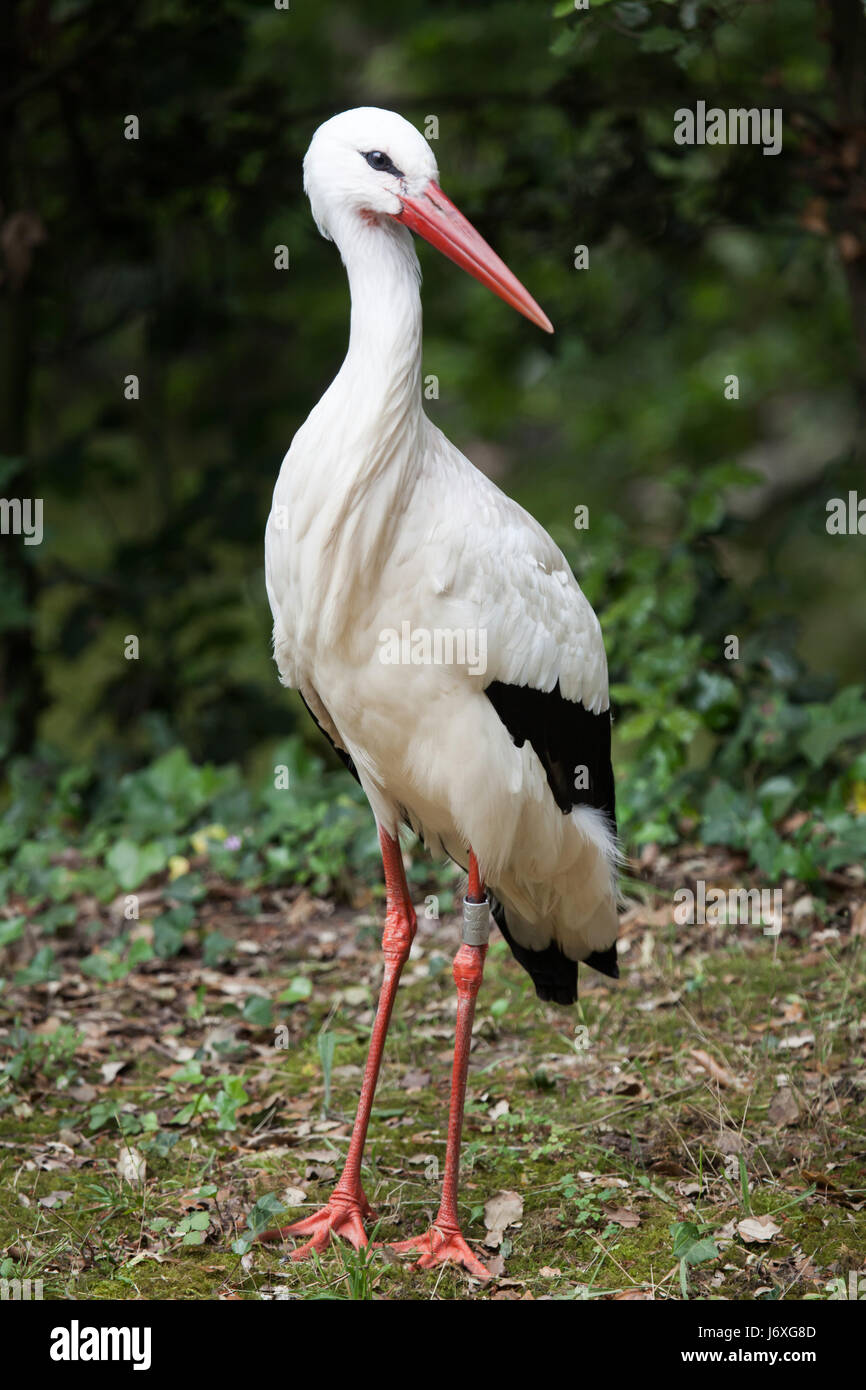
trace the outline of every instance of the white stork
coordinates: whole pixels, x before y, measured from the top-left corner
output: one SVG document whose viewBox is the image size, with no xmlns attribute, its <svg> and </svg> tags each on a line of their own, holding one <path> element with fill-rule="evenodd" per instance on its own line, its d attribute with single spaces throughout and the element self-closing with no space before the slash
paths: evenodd
<svg viewBox="0 0 866 1390">
<path fill-rule="evenodd" d="M 304 161 L 305 187 L 318 228 L 340 251 L 351 289 L 351 334 L 343 366 L 294 438 L 280 470 L 266 532 L 266 580 L 274 622 L 274 655 L 283 684 L 295 690 L 363 787 L 378 824 L 387 890 L 384 975 L 356 1119 L 344 1171 L 324 1209 L 277 1232 L 307 1236 L 292 1258 L 323 1248 L 334 1233 L 362 1246 L 370 1208 L 361 1184 L 361 1161 L 384 1041 L 401 970 L 409 954 L 416 923 L 397 838 L 404 821 L 434 853 L 446 854 L 469 872 L 462 943 L 453 965 L 459 1004 L 442 1204 L 432 1230 L 393 1248 L 416 1251 L 425 1267 L 453 1259 L 481 1280 L 490 1276 L 460 1234 L 457 1205 L 459 1149 L 473 1017 L 492 914 L 517 959 L 532 977 L 540 999 L 566 1004 L 576 1001 L 578 961 L 616 977 L 617 857 L 606 659 L 599 623 L 560 550 L 539 524 L 470 463 L 427 417 L 422 407 L 420 270 L 411 231 L 417 232 L 543 330 L 553 329 L 540 307 L 439 188 L 436 159 L 420 132 L 394 112 L 362 107 L 336 115 L 317 129 Z"/>
</svg>

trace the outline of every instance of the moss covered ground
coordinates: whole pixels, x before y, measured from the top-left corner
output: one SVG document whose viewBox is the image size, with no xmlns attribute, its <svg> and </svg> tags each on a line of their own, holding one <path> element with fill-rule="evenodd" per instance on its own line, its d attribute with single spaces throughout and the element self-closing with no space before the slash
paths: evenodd
<svg viewBox="0 0 866 1390">
<path fill-rule="evenodd" d="M 292 1263 L 289 1246 L 251 1244 L 248 1218 L 270 1225 L 269 1207 L 287 1221 L 325 1201 L 346 1149 L 380 974 L 379 901 L 340 907 L 297 889 L 245 904 L 214 879 L 178 954 L 144 961 L 113 980 L 94 978 L 79 967 L 113 928 L 87 905 L 59 943 L 60 977 L 27 983 L 27 941 L 15 943 L 0 1036 L 4 1069 L 0 1101 L 0 1275 L 42 1279 L 46 1299 L 367 1298 L 394 1299 L 826 1298 L 833 1279 L 866 1269 L 866 1004 L 863 973 L 866 915 L 861 875 L 838 875 L 820 896 L 786 884 L 783 931 L 776 937 L 755 926 L 675 925 L 671 886 L 698 876 L 721 885 L 744 876 L 734 860 L 684 852 L 639 866 L 623 920 L 618 984 L 584 969 L 578 1010 L 543 1005 L 495 932 L 477 1016 L 467 1101 L 461 1198 L 464 1233 L 497 1275 L 483 1288 L 458 1270 L 416 1271 L 384 1249 L 359 1256 L 340 1243 L 312 1262 Z M 459 928 L 446 893 L 441 918 L 424 917 L 398 995 L 366 1153 L 364 1182 L 385 1241 L 425 1230 L 436 1210 L 447 1110 L 455 1000 L 450 968 Z M 205 965 L 200 944 L 204 927 L 226 938 L 225 958 Z M 493 1220 L 490 1199 L 507 1192 L 505 1230 Z M 147 911 L 135 929 L 146 940 Z"/>
</svg>

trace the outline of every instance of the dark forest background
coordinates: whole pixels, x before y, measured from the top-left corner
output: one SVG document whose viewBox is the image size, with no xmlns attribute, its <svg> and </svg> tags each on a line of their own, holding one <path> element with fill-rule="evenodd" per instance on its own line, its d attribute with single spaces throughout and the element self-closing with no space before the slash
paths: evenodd
<svg viewBox="0 0 866 1390">
<path fill-rule="evenodd" d="M 145 854 L 129 883 L 170 855 L 169 825 L 141 811 L 143 784 L 178 805 L 177 827 L 225 792 L 237 825 L 266 808 L 275 756 L 315 782 L 320 830 L 350 794 L 321 750 L 271 664 L 261 544 L 274 478 L 293 434 L 336 370 L 347 342 L 348 292 L 336 252 L 316 234 L 301 188 L 301 160 L 316 125 L 338 110 L 365 103 L 394 108 L 421 127 L 435 115 L 441 183 L 552 315 L 558 332 L 548 341 L 426 247 L 421 252 L 425 276 L 425 371 L 440 381 L 428 412 L 470 457 L 538 516 L 562 545 L 602 619 L 610 654 L 623 825 L 631 846 L 688 836 L 744 847 L 767 874 L 827 872 L 866 853 L 864 536 L 827 534 L 827 500 L 865 488 L 862 433 L 866 382 L 866 14 L 862 0 L 787 0 L 559 3 L 291 2 L 160 0 L 8 0 L 0 49 L 0 494 L 44 499 L 44 543 L 1 537 L 0 749 L 7 773 L 7 852 L 31 834 L 52 850 L 101 818 Z M 676 146 L 673 112 L 702 100 L 715 106 L 782 108 L 784 148 Z M 589 529 L 574 530 L 575 506 L 589 507 Z M 289 247 L 290 270 L 275 269 L 275 246 Z M 739 637 L 739 660 L 725 659 L 725 637 Z M 259 841 L 286 833 L 285 811 Z M 576 246 L 588 247 L 589 269 L 574 268 Z M 139 637 L 138 660 L 125 658 L 127 636 Z M 739 399 L 724 395 L 729 374 L 739 377 Z"/>
<path fill-rule="evenodd" d="M 863 1291 L 866 875 L 866 469 L 866 5 L 863 0 L 534 0 L 97 0 L 3 0 L 0 28 L 0 856 L 0 1282 L 35 1279 L 47 1299 L 475 1298 L 461 1271 L 414 1272 L 382 1253 L 339 1249 L 302 1264 L 253 1236 L 326 1199 L 349 1137 L 381 974 L 382 870 L 372 813 L 272 664 L 262 542 L 274 481 L 291 438 L 338 368 L 348 339 L 348 290 L 336 251 L 317 234 L 302 189 L 302 157 L 319 122 L 359 103 L 389 107 L 431 131 L 443 186 L 555 321 L 546 336 L 424 244 L 424 374 L 439 380 L 428 413 L 471 459 L 539 518 L 561 545 L 602 620 L 611 673 L 618 817 L 624 843 L 618 984 L 581 966 L 578 1012 L 542 1003 L 494 932 L 476 1016 L 464 1131 L 460 1222 L 498 1279 L 492 1299 L 842 1299 Z M 406 841 L 404 859 L 419 926 L 397 999 L 363 1167 L 378 1241 L 418 1235 L 435 1212 L 455 1013 L 450 955 L 460 941 L 458 876 Z M 675 143 L 675 113 L 698 106 L 782 111 L 783 149 Z M 43 499 L 42 544 L 2 530 L 15 499 Z M 862 535 L 828 532 L 828 502 L 863 503 Z M 683 893 L 695 893 L 695 921 L 682 922 Z"/>
</svg>

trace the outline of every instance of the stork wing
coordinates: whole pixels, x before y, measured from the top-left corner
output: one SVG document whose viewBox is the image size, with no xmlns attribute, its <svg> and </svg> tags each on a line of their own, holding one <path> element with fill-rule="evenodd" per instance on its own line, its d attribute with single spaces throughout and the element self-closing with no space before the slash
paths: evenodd
<svg viewBox="0 0 866 1390">
<path fill-rule="evenodd" d="M 434 459 L 413 500 L 423 522 L 425 565 L 436 592 L 469 607 L 487 639 L 487 679 L 542 692 L 553 692 L 558 685 L 561 698 L 593 714 L 608 710 L 607 666 L 600 625 L 561 551 L 537 521 L 469 463 L 438 430 L 433 430 Z"/>
<path fill-rule="evenodd" d="M 432 578 L 436 589 L 475 613 L 487 640 L 484 692 L 517 748 L 529 743 L 541 763 L 555 803 L 564 815 L 583 805 L 599 810 L 616 836 L 615 795 L 610 749 L 611 731 L 606 660 L 600 625 L 560 550 L 535 519 L 475 469 L 437 432 L 437 449 L 448 454 L 447 467 L 452 474 L 448 520 L 432 526 L 429 536 Z M 501 904 L 493 903 L 494 915 L 515 956 L 533 977 L 541 997 L 569 1003 L 576 988 L 575 964 L 554 944 L 544 951 L 529 950 L 513 939 Z M 604 973 L 617 976 L 616 947 L 592 953 L 585 961 Z M 464 543 L 457 550 L 452 542 L 459 533 Z M 436 470 L 441 480 L 441 455 Z"/>
</svg>

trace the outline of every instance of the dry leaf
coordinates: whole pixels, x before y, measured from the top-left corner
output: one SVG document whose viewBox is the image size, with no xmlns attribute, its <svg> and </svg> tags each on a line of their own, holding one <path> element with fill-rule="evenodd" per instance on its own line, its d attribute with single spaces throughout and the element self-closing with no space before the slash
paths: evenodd
<svg viewBox="0 0 866 1390">
<path fill-rule="evenodd" d="M 820 1190 L 834 1195 L 838 1203 L 845 1205 L 855 1211 L 860 1210 L 863 1204 L 852 1201 L 852 1194 L 838 1184 L 826 1174 L 816 1170 L 804 1169 L 801 1176 L 808 1182 L 813 1184 Z"/>
<path fill-rule="evenodd" d="M 117 1076 L 128 1064 L 126 1060 L 114 1061 L 105 1063 L 100 1066 L 100 1073 L 105 1084 L 110 1084 L 115 1080 Z"/>
<path fill-rule="evenodd" d="M 796 1124 L 800 1117 L 800 1110 L 793 1092 L 789 1087 L 783 1087 L 776 1092 L 769 1105 L 768 1116 L 770 1123 L 777 1127 L 781 1127 Z"/>
<path fill-rule="evenodd" d="M 640 1078 L 629 1076 L 623 1076 L 618 1080 L 613 1089 L 614 1094 L 638 1100 L 645 1100 L 649 1098 L 650 1093 Z"/>
<path fill-rule="evenodd" d="M 415 1069 L 407 1069 L 402 1078 L 399 1084 L 408 1092 L 424 1090 L 430 1084 L 431 1078 L 431 1073 L 427 1071 Z"/>
<path fill-rule="evenodd" d="M 62 1205 L 73 1195 L 71 1191 L 57 1190 L 37 1200 L 39 1205 L 50 1209 Z"/>
<path fill-rule="evenodd" d="M 682 1178 L 690 1176 L 689 1171 L 682 1164 L 667 1158 L 663 1158 L 651 1164 L 649 1170 L 652 1174 Z"/>
<path fill-rule="evenodd" d="M 746 1218 L 737 1223 L 737 1231 L 745 1243 L 768 1242 L 781 1232 L 781 1227 L 774 1222 L 770 1215 Z"/>
<path fill-rule="evenodd" d="M 699 1065 L 721 1086 L 738 1090 L 742 1088 L 740 1082 L 706 1052 L 700 1049 L 694 1049 L 690 1054 Z"/>
<path fill-rule="evenodd" d="M 517 1192 L 505 1190 L 490 1198 L 485 1205 L 484 1217 L 487 1233 L 484 1244 L 492 1248 L 498 1247 L 502 1242 L 506 1227 L 522 1220 L 524 1204 L 522 1196 Z"/>
<path fill-rule="evenodd" d="M 715 1141 L 716 1150 L 723 1155 L 734 1155 L 744 1152 L 745 1148 L 744 1141 L 740 1133 L 728 1128 L 723 1128 Z"/>
<path fill-rule="evenodd" d="M 329 1164 L 317 1162 L 308 1164 L 305 1171 L 305 1179 L 309 1181 L 319 1180 L 324 1181 L 329 1181 L 336 1177 L 336 1168 Z"/>
<path fill-rule="evenodd" d="M 682 990 L 677 991 L 672 991 L 665 995 L 652 999 L 639 1001 L 636 1006 L 639 1011 L 648 1012 L 656 1010 L 658 1008 L 671 1006 L 677 1003 L 682 996 Z"/>
<path fill-rule="evenodd" d="M 640 1224 L 640 1218 L 638 1213 L 619 1207 L 614 1207 L 604 1206 L 603 1209 L 608 1219 L 625 1228 L 637 1228 Z"/>
<path fill-rule="evenodd" d="M 76 1086 L 68 1088 L 67 1094 L 82 1104 L 89 1104 L 97 1099 L 98 1093 L 95 1087 L 88 1083 L 84 1082 Z"/>
<path fill-rule="evenodd" d="M 62 1025 L 62 1020 L 55 1016 L 51 1016 L 32 1029 L 33 1033 L 39 1036 L 49 1036 L 55 1033 Z"/>
</svg>

